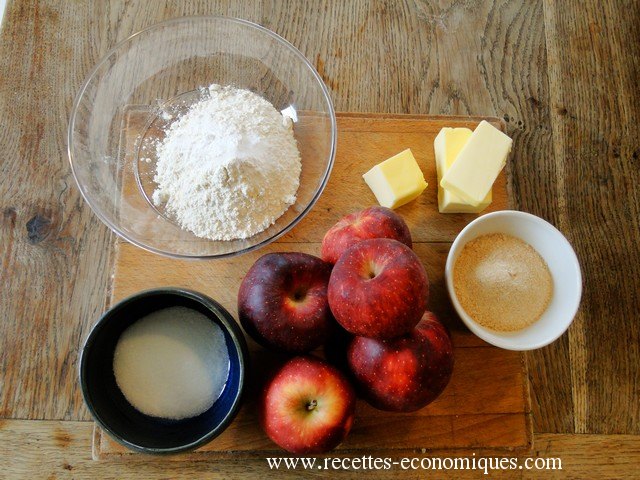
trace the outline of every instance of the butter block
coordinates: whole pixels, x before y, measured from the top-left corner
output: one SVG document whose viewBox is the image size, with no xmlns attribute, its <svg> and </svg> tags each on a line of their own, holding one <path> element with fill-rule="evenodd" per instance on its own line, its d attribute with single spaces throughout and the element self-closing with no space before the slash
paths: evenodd
<svg viewBox="0 0 640 480">
<path fill-rule="evenodd" d="M 474 131 L 467 142 L 461 150 L 453 164 L 443 176 L 440 185 L 446 190 L 457 195 L 472 206 L 479 206 L 490 190 L 498 175 L 504 166 L 512 145 L 512 139 L 486 121 L 482 121 Z"/>
<path fill-rule="evenodd" d="M 478 206 L 473 206 L 467 203 L 457 195 L 443 188 L 440 184 L 442 178 L 454 162 L 459 153 L 472 135 L 472 131 L 467 128 L 454 128 L 446 127 L 441 129 L 434 142 L 434 146 L 436 166 L 438 182 L 438 204 L 440 213 L 479 213 L 485 209 L 492 201 L 492 194 L 491 190 Z"/>
<path fill-rule="evenodd" d="M 407 149 L 375 166 L 362 176 L 376 197 L 380 205 L 389 208 L 397 208 L 417 198 L 427 186 L 424 176 L 417 163 L 410 149 Z"/>
</svg>

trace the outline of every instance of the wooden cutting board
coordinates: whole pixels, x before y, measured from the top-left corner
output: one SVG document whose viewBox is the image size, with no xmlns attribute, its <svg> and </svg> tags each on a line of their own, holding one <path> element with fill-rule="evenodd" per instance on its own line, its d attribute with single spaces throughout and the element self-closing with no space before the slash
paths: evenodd
<svg viewBox="0 0 640 480">
<path fill-rule="evenodd" d="M 450 244 L 461 229 L 477 215 L 467 214 L 438 214 L 433 140 L 443 126 L 475 128 L 482 117 L 443 117 L 339 113 L 337 154 L 332 174 L 325 191 L 314 208 L 293 230 L 276 242 L 258 251 L 229 259 L 202 261 L 173 260 L 146 252 L 124 241 L 118 240 L 111 296 L 112 303 L 141 290 L 164 286 L 187 287 L 204 293 L 216 299 L 237 318 L 236 296 L 242 278 L 254 261 L 266 252 L 299 251 L 318 255 L 322 236 L 341 216 L 377 203 L 360 176 L 373 165 L 406 148 L 410 148 L 424 173 L 429 186 L 418 199 L 398 209 L 410 227 L 414 241 L 414 249 L 423 262 L 431 282 L 431 295 L 429 306 L 450 329 L 455 349 L 455 368 L 450 384 L 435 402 L 415 413 L 403 414 L 382 412 L 359 400 L 353 430 L 345 441 L 332 455 L 365 455 L 385 456 L 435 451 L 472 451 L 514 453 L 530 451 L 532 444 L 532 431 L 526 368 L 522 354 L 489 346 L 469 332 L 456 315 L 447 296 L 444 281 L 444 266 Z M 216 439 L 192 453 L 177 455 L 176 459 L 212 459 L 231 456 L 274 456 L 283 454 L 261 431 L 257 418 L 256 400 L 266 368 L 279 359 L 248 339 L 253 366 L 243 407 L 230 427 Z M 139 456 L 122 447 L 96 426 L 93 441 L 93 455 L 95 459 L 132 458 Z M 125 156 L 133 155 L 134 140 L 144 126 L 147 113 L 132 108 L 127 114 L 122 137 L 122 151 Z M 493 188 L 493 203 L 486 212 L 509 208 L 506 175 L 502 173 Z M 500 128 L 505 128 L 500 120 L 491 117 L 489 121 Z"/>
</svg>

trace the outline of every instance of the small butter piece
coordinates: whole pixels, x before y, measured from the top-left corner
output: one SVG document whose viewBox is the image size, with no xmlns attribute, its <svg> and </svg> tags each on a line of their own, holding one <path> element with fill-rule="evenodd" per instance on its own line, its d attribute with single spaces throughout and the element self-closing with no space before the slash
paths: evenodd
<svg viewBox="0 0 640 480">
<path fill-rule="evenodd" d="M 472 206 L 479 206 L 490 190 L 498 175 L 504 166 L 512 145 L 512 139 L 486 121 L 482 121 L 474 131 L 460 152 L 453 164 L 444 175 L 440 183 L 443 188 L 457 195 Z"/>
<path fill-rule="evenodd" d="M 471 130 L 467 128 L 454 128 L 446 127 L 441 129 L 434 142 L 434 146 L 436 166 L 438 182 L 438 204 L 440 213 L 479 213 L 485 209 L 492 201 L 492 194 L 491 189 L 483 201 L 476 207 L 467 203 L 457 195 L 445 189 L 440 186 L 441 179 L 455 161 L 457 156 L 469 139 L 472 134 Z"/>
<path fill-rule="evenodd" d="M 396 208 L 413 200 L 421 194 L 427 186 L 424 176 L 417 163 L 410 149 L 407 149 L 375 166 L 362 176 L 376 197 L 380 205 L 389 208 Z"/>
</svg>

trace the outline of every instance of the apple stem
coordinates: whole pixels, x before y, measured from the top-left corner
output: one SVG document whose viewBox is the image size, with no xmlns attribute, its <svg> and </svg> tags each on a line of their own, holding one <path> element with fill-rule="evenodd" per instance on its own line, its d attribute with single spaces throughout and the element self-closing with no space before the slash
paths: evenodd
<svg viewBox="0 0 640 480">
<path fill-rule="evenodd" d="M 314 399 L 307 404 L 307 410 L 310 411 L 314 410 L 317 405 L 317 401 Z"/>
</svg>

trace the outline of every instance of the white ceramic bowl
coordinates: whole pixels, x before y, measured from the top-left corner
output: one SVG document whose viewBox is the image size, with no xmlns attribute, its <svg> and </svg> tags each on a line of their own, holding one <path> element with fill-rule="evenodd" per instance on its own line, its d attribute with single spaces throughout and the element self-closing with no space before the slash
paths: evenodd
<svg viewBox="0 0 640 480">
<path fill-rule="evenodd" d="M 467 225 L 460 233 L 453 243 L 446 262 L 445 275 L 448 292 L 456 311 L 469 329 L 480 338 L 491 344 L 505 349 L 521 351 L 540 348 L 549 344 L 557 339 L 568 329 L 579 307 L 582 291 L 582 276 L 577 256 L 566 238 L 552 225 L 539 217 L 523 212 L 506 210 L 483 215 Z M 540 319 L 529 327 L 515 332 L 500 332 L 489 329 L 477 323 L 463 310 L 456 296 L 453 281 L 453 268 L 458 257 L 466 243 L 482 235 L 491 233 L 502 233 L 517 237 L 531 245 L 545 260 L 550 270 L 553 280 L 553 296 L 549 306 Z"/>
</svg>

